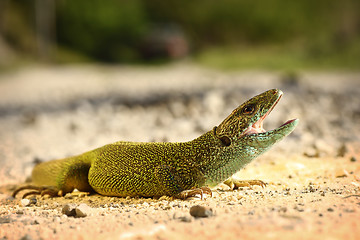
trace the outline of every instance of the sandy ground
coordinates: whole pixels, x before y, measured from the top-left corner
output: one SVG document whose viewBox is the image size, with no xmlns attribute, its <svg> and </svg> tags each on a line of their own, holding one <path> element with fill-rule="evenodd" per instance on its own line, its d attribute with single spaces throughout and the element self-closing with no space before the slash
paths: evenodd
<svg viewBox="0 0 360 240">
<path fill-rule="evenodd" d="M 300 73 L 242 72 L 224 73 L 183 64 L 153 68 L 118 66 L 35 66 L 0 74 L 0 239 L 182 239 L 186 238 L 211 239 L 360 239 L 360 73 Z M 23 206 L 20 196 L 14 199 L 10 196 L 12 190 L 29 176 L 36 160 L 49 160 L 77 154 L 118 140 L 141 141 L 184 141 L 193 139 L 219 123 L 236 107 L 247 99 L 270 88 L 280 88 L 285 93 L 281 101 L 265 122 L 265 129 L 275 128 L 290 118 L 299 118 L 301 122 L 293 133 L 265 154 L 254 161 L 235 176 L 241 179 L 261 179 L 269 184 L 264 188 L 258 186 L 231 191 L 224 185 L 220 185 L 213 190 L 213 196 L 205 199 L 194 198 L 183 201 L 164 197 L 159 199 L 145 198 L 122 198 L 108 197 L 94 194 L 89 196 L 77 193 L 60 198 L 36 197 L 29 206 Z M 87 205 L 85 217 L 72 217 L 63 213 L 64 206 L 72 204 L 79 207 L 82 202 Z M 210 214 L 204 218 L 196 218 L 190 215 L 190 208 L 196 205 L 204 206 Z"/>
</svg>

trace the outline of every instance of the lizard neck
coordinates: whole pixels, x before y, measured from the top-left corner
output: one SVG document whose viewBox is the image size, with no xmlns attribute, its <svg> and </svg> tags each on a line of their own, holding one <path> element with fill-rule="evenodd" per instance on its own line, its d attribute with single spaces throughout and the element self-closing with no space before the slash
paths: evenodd
<svg viewBox="0 0 360 240">
<path fill-rule="evenodd" d="M 207 132 L 195 139 L 191 141 L 185 143 L 188 154 L 190 155 L 195 164 L 203 173 L 207 172 L 208 168 L 212 168 L 212 167 L 216 161 L 221 145 L 220 141 L 215 137 L 213 130 Z"/>
<path fill-rule="evenodd" d="M 241 141 L 229 146 L 225 146 L 216 135 L 214 129 L 191 141 L 186 143 L 187 152 L 188 152 L 198 169 L 203 173 L 205 181 L 205 185 L 212 187 L 224 181 L 233 175 L 259 155 L 262 154 L 254 151 L 247 146 L 246 141 L 243 144 Z"/>
</svg>

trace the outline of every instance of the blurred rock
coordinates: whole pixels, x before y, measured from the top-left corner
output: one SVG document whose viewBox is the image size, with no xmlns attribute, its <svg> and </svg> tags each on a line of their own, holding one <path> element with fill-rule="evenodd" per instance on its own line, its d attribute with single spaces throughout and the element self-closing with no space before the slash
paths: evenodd
<svg viewBox="0 0 360 240">
<path fill-rule="evenodd" d="M 343 144 L 339 147 L 337 155 L 339 157 L 344 157 L 345 155 L 348 151 L 348 150 L 345 144 Z"/>
<path fill-rule="evenodd" d="M 81 204 L 75 208 L 76 216 L 77 217 L 85 217 L 89 215 L 91 211 L 91 206 L 90 208 L 87 204 L 83 203 Z"/>
<path fill-rule="evenodd" d="M 20 202 L 21 206 L 27 207 L 33 204 L 36 204 L 37 202 L 36 198 L 32 198 L 28 199 L 29 198 L 24 198 L 23 200 L 22 198 Z"/>
<path fill-rule="evenodd" d="M 30 206 L 31 202 L 30 200 L 25 198 L 26 199 L 21 199 L 20 203 L 21 205 L 22 206 L 27 207 L 25 206 Z"/>
<path fill-rule="evenodd" d="M 75 205 L 77 204 L 73 204 L 69 203 L 69 204 L 64 205 L 62 209 L 62 213 L 66 215 L 67 216 L 75 216 L 76 214 L 76 210 L 75 210 L 77 206 Z"/>
<path fill-rule="evenodd" d="M 196 218 L 202 217 L 203 218 L 210 217 L 214 215 L 212 208 L 207 207 L 198 205 L 197 205 L 190 207 L 190 215 Z"/>
</svg>

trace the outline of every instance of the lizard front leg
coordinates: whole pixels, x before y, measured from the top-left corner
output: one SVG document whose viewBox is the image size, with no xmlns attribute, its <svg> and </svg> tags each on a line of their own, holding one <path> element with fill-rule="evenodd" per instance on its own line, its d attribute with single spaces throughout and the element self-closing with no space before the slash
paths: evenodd
<svg viewBox="0 0 360 240">
<path fill-rule="evenodd" d="M 189 176 L 185 174 L 181 174 L 181 170 L 176 171 L 175 169 L 170 167 L 166 165 L 161 165 L 156 168 L 155 174 L 162 189 L 165 194 L 176 198 L 183 199 L 183 200 L 187 198 L 197 196 L 195 195 L 200 195 L 201 199 L 203 199 L 204 194 L 212 195 L 211 189 L 205 186 L 198 187 L 194 180 L 194 179 L 182 177 L 180 176 Z"/>
</svg>

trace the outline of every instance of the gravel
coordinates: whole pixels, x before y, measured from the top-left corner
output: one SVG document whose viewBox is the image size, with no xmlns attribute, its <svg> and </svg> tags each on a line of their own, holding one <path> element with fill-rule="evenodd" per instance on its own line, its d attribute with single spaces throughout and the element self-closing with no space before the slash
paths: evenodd
<svg viewBox="0 0 360 240">
<path fill-rule="evenodd" d="M 98 66 L 48 66 L 14 70 L 0 75 L 0 239 L 18 239 L 25 237 L 32 239 L 144 239 L 182 239 L 186 238 L 207 239 L 211 238 L 224 239 L 300 239 L 317 237 L 324 239 L 357 239 L 360 233 L 359 219 L 360 215 L 360 124 L 360 80 L 359 73 L 299 73 L 296 80 L 287 81 L 280 72 L 236 72 L 226 73 L 180 64 L 166 67 L 150 68 L 119 66 L 110 67 Z M 9 197 L 14 186 L 24 181 L 30 174 L 35 162 L 74 155 L 118 140 L 139 141 L 184 141 L 193 139 L 218 124 L 236 107 L 248 98 L 271 88 L 280 88 L 285 95 L 265 122 L 265 129 L 273 128 L 292 118 L 300 118 L 300 124 L 292 134 L 237 174 L 238 178 L 244 180 L 260 179 L 269 184 L 264 188 L 256 186 L 251 189 L 245 188 L 231 191 L 228 186 L 220 185 L 213 189 L 213 196 L 202 200 L 196 198 L 180 201 L 165 196 L 158 199 L 146 198 L 120 198 L 81 193 L 71 194 L 66 197 L 50 198 L 36 196 L 36 202 Z"/>
</svg>

